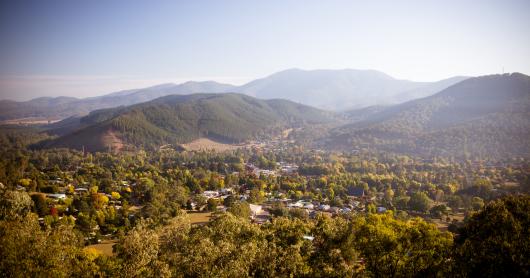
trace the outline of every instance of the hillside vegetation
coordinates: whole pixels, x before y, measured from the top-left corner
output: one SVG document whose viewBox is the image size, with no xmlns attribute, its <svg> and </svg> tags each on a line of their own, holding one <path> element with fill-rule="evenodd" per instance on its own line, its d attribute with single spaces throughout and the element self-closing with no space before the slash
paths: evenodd
<svg viewBox="0 0 530 278">
<path fill-rule="evenodd" d="M 381 72 L 370 70 L 314 70 L 308 71 L 296 69 L 292 69 L 279 72 L 263 78 L 255 80 L 240 86 L 219 83 L 212 81 L 197 82 L 191 81 L 180 84 L 162 84 L 146 88 L 125 90 L 100 96 L 80 99 L 71 97 L 44 97 L 22 102 L 7 100 L 0 100 L 0 123 L 10 121 L 30 118 L 34 120 L 59 120 L 74 116 L 80 116 L 85 115 L 94 110 L 132 105 L 148 101 L 168 95 L 183 95 L 197 93 L 217 93 L 234 92 L 264 99 L 282 98 L 304 104 L 331 110 L 337 110 L 374 105 L 387 105 L 401 103 L 409 100 L 431 95 L 467 78 L 465 77 L 454 77 L 436 82 L 417 82 L 395 79 Z"/>
<path fill-rule="evenodd" d="M 131 146 L 149 148 L 156 148 L 164 144 L 176 144 L 185 143 L 201 137 L 205 137 L 218 141 L 228 143 L 236 143 L 255 138 L 267 138 L 287 127 L 330 122 L 333 118 L 329 112 L 283 100 L 261 100 L 238 94 L 196 94 L 192 95 L 174 95 L 160 98 L 149 102 L 128 107 L 123 107 L 96 111 L 78 120 L 69 119 L 64 123 L 67 128 L 61 127 L 61 122 L 56 126 L 64 133 L 71 132 L 57 139 L 42 144 L 46 147 L 67 147 L 79 149 L 84 148 L 88 150 L 105 150 L 116 147 L 107 140 L 110 132 L 121 140 L 120 144 L 126 147 Z"/>
<path fill-rule="evenodd" d="M 218 83 L 213 81 L 197 82 L 190 81 L 182 84 L 163 84 L 146 88 L 121 91 L 101 96 L 81 99 L 70 97 L 43 97 L 23 102 L 19 102 L 7 100 L 0 100 L 0 121 L 4 121 L 31 117 L 39 119 L 58 120 L 73 116 L 80 116 L 85 115 L 94 110 L 136 104 L 152 100 L 159 97 L 175 94 L 210 93 L 222 92 L 232 89 L 232 85 Z"/>
<path fill-rule="evenodd" d="M 469 79 L 452 86 L 433 96 L 386 108 L 369 115 L 357 122 L 335 129 L 327 144 L 337 148 L 354 149 L 368 147 L 400 152 L 416 153 L 429 156 L 440 155 L 464 157 L 470 155 L 489 157 L 494 156 L 530 156 L 530 148 L 530 77 L 519 73 L 487 76 Z"/>
</svg>

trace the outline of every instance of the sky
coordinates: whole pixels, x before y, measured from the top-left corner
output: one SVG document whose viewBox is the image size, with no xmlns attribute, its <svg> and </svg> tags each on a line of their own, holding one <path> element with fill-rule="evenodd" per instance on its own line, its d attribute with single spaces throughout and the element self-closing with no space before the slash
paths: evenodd
<svg viewBox="0 0 530 278">
<path fill-rule="evenodd" d="M 391 1 L 314 1 L 308 0 L 226 1 L 156 1 L 122 0 L 65 1 L 53 0 L 0 0 L 0 99 L 26 100 L 44 96 L 64 96 L 85 97 L 105 94 L 115 91 L 171 82 L 178 83 L 190 80 L 211 80 L 238 85 L 288 68 L 315 69 L 376 69 L 397 78 L 418 81 L 434 81 L 457 75 L 475 76 L 505 72 L 521 72 L 530 75 L 530 1 L 497 0 Z"/>
</svg>

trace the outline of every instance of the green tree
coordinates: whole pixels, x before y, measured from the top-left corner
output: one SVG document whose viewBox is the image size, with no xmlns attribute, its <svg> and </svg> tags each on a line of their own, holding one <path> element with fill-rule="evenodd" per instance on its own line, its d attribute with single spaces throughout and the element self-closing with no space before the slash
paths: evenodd
<svg viewBox="0 0 530 278">
<path fill-rule="evenodd" d="M 229 207 L 228 212 L 232 213 L 233 215 L 247 219 L 251 216 L 251 212 L 249 204 L 246 202 L 234 202 L 230 208 Z"/>
<path fill-rule="evenodd" d="M 363 266 L 359 263 L 360 255 L 356 248 L 354 237 L 354 232 L 352 222 L 340 217 L 332 218 L 322 214 L 317 216 L 315 227 L 311 230 L 314 237 L 313 243 L 314 250 L 309 260 L 312 270 L 311 277 L 350 277 L 361 276 L 363 273 Z"/>
<path fill-rule="evenodd" d="M 157 232 L 149 226 L 149 222 L 142 219 L 135 228 L 130 231 L 126 236 L 121 239 L 117 247 L 117 254 L 121 261 L 121 274 L 125 277 L 166 277 L 170 275 L 168 266 L 164 263 L 158 260 L 159 244 L 159 236 Z"/>
<path fill-rule="evenodd" d="M 38 215 L 42 217 L 48 214 L 49 214 L 49 209 L 48 204 L 46 198 L 44 194 L 35 194 L 31 195 L 31 199 L 32 199 L 35 205 L 35 211 Z"/>
<path fill-rule="evenodd" d="M 484 202 L 482 198 L 478 197 L 473 197 L 471 200 L 471 205 L 472 209 L 477 211 L 484 207 Z"/>
<path fill-rule="evenodd" d="M 369 214 L 365 217 L 355 218 L 355 234 L 356 246 L 366 260 L 366 270 L 375 277 L 433 277 L 439 275 L 444 271 L 452 242 L 452 237 L 450 233 L 442 233 L 433 225 L 427 223 L 419 217 L 406 221 L 396 220 L 390 212 L 385 214 Z"/>
<path fill-rule="evenodd" d="M 82 240 L 75 232 L 72 226 L 62 222 L 58 222 L 53 228 L 47 227 L 42 229 L 35 215 L 29 213 L 26 217 L 10 221 L 0 221 L 0 253 L 3 257 L 0 261 L 0 273 L 6 277 L 81 277 L 102 275 L 98 271 L 98 266 L 88 259 L 82 249 Z"/>
<path fill-rule="evenodd" d="M 251 203 L 258 204 L 263 202 L 265 198 L 264 199 L 264 194 L 260 189 L 256 188 L 251 190 L 249 195 L 248 202 Z"/>
<path fill-rule="evenodd" d="M 209 198 L 211 199 L 208 199 L 207 203 L 207 207 L 208 211 L 214 211 L 216 210 L 218 205 L 219 205 L 219 200 L 213 198 Z"/>
<path fill-rule="evenodd" d="M 226 197 L 223 201 L 223 205 L 228 208 L 229 207 L 231 207 L 236 201 L 236 197 L 235 199 L 234 195 L 230 195 Z"/>
<path fill-rule="evenodd" d="M 447 208 L 445 205 L 441 204 L 441 205 L 434 206 L 429 210 L 430 214 L 434 216 L 435 217 L 441 217 L 446 214 L 447 214 Z"/>
<path fill-rule="evenodd" d="M 422 192 L 416 192 L 412 194 L 412 195 L 409 202 L 408 203 L 409 208 L 412 210 L 422 212 L 427 212 L 432 204 L 432 200 L 428 197 L 426 193 Z"/>
<path fill-rule="evenodd" d="M 24 217 L 30 212 L 33 205 L 33 202 L 29 195 L 25 192 L 7 190 L 3 192 L 0 191 L 0 220 L 7 219 L 11 219 L 19 217 Z"/>
<path fill-rule="evenodd" d="M 240 218 L 230 214 L 224 214 L 217 218 L 208 225 L 191 231 L 189 238 L 184 246 L 180 250 L 180 256 L 177 262 L 171 265 L 174 273 L 181 273 L 188 277 L 246 277 L 256 272 L 251 269 L 256 263 L 256 261 L 264 256 L 263 250 L 265 250 L 266 242 L 263 234 L 257 225 L 252 224 L 246 219 Z"/>
<path fill-rule="evenodd" d="M 459 235 L 455 241 L 454 254 L 455 274 L 460 276 L 469 277 L 530 277 L 530 196 L 526 195 L 511 196 L 491 202 L 482 210 L 471 217 L 459 231 Z"/>
</svg>

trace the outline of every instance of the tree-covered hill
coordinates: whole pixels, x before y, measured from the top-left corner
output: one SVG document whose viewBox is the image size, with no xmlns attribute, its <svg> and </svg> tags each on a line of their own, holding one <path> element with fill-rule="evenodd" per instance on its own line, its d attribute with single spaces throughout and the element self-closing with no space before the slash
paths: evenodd
<svg viewBox="0 0 530 278">
<path fill-rule="evenodd" d="M 362 120 L 336 129 L 327 143 L 335 147 L 348 149 L 369 146 L 399 152 L 412 152 L 430 156 L 435 155 L 458 156 L 474 155 L 485 156 L 530 156 L 530 81 L 530 77 L 519 73 L 492 75 L 468 79 L 450 87 L 432 96 L 383 109 L 376 113 L 369 115 Z"/>
<path fill-rule="evenodd" d="M 332 120 L 332 114 L 318 109 L 284 100 L 261 100 L 244 95 L 228 93 L 230 94 L 209 94 L 173 95 L 159 98 L 149 102 L 136 105 L 95 111 L 80 119 L 69 119 L 54 126 L 62 133 L 68 133 L 55 140 L 45 143 L 44 147 L 67 147 L 79 149 L 84 148 L 88 150 L 104 150 L 120 148 L 131 146 L 151 148 L 167 144 L 185 143 L 201 137 L 206 137 L 221 141 L 232 143 L 240 142 L 251 139 L 268 137 L 288 127 L 310 124 L 326 123 Z"/>
<path fill-rule="evenodd" d="M 232 89 L 232 85 L 218 83 L 212 81 L 196 82 L 190 81 L 180 84 L 176 84 L 168 83 L 140 89 L 125 90 L 101 96 L 85 98 L 80 99 L 71 97 L 47 97 L 37 98 L 29 101 L 19 102 L 8 100 L 0 100 L 0 121 L 32 117 L 33 118 L 47 119 L 51 120 L 62 119 L 73 116 L 78 116 L 85 115 L 94 110 L 108 108 L 116 107 L 124 105 L 131 105 L 148 101 L 164 96 L 174 94 L 211 93 L 223 92 Z"/>
</svg>

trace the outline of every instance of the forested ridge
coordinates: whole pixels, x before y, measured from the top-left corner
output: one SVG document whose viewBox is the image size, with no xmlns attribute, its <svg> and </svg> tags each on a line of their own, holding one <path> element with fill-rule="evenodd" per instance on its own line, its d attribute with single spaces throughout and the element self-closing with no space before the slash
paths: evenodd
<svg viewBox="0 0 530 278">
<path fill-rule="evenodd" d="M 519 73 L 485 76 L 464 80 L 430 97 L 386 108 L 362 118 L 357 122 L 334 129 L 325 144 L 343 149 L 359 149 L 365 147 L 408 154 L 413 153 L 427 157 L 438 156 L 465 158 L 470 156 L 493 157 L 530 156 L 530 122 L 530 77 Z"/>
<path fill-rule="evenodd" d="M 197 82 L 189 81 L 181 84 L 162 84 L 150 87 L 139 89 L 125 90 L 100 96 L 84 98 L 64 97 L 43 97 L 34 99 L 27 101 L 18 102 L 10 100 L 0 100 L 0 121 L 7 120 L 11 120 L 32 117 L 43 119 L 63 119 L 74 116 L 81 116 L 95 110 L 135 104 L 148 101 L 163 96 L 175 94 L 187 94 L 207 92 L 210 93 L 216 93 L 223 92 L 232 88 L 232 85 L 218 83 L 213 81 Z"/>
<path fill-rule="evenodd" d="M 133 106 L 95 111 L 68 127 L 69 133 L 56 140 L 42 144 L 46 147 L 68 147 L 81 149 L 83 145 L 88 150 L 106 150 L 107 146 L 102 138 L 108 131 L 114 131 L 123 142 L 129 146 L 148 148 L 156 148 L 164 144 L 173 144 L 184 143 L 200 137 L 207 137 L 226 142 L 237 143 L 252 139 L 267 138 L 274 134 L 278 134 L 281 130 L 289 127 L 331 122 L 333 118 L 332 113 L 284 100 L 261 100 L 238 94 L 196 94 L 181 96 L 177 95 L 160 98 L 153 101 Z M 60 123 L 56 125 L 60 128 Z"/>
</svg>

